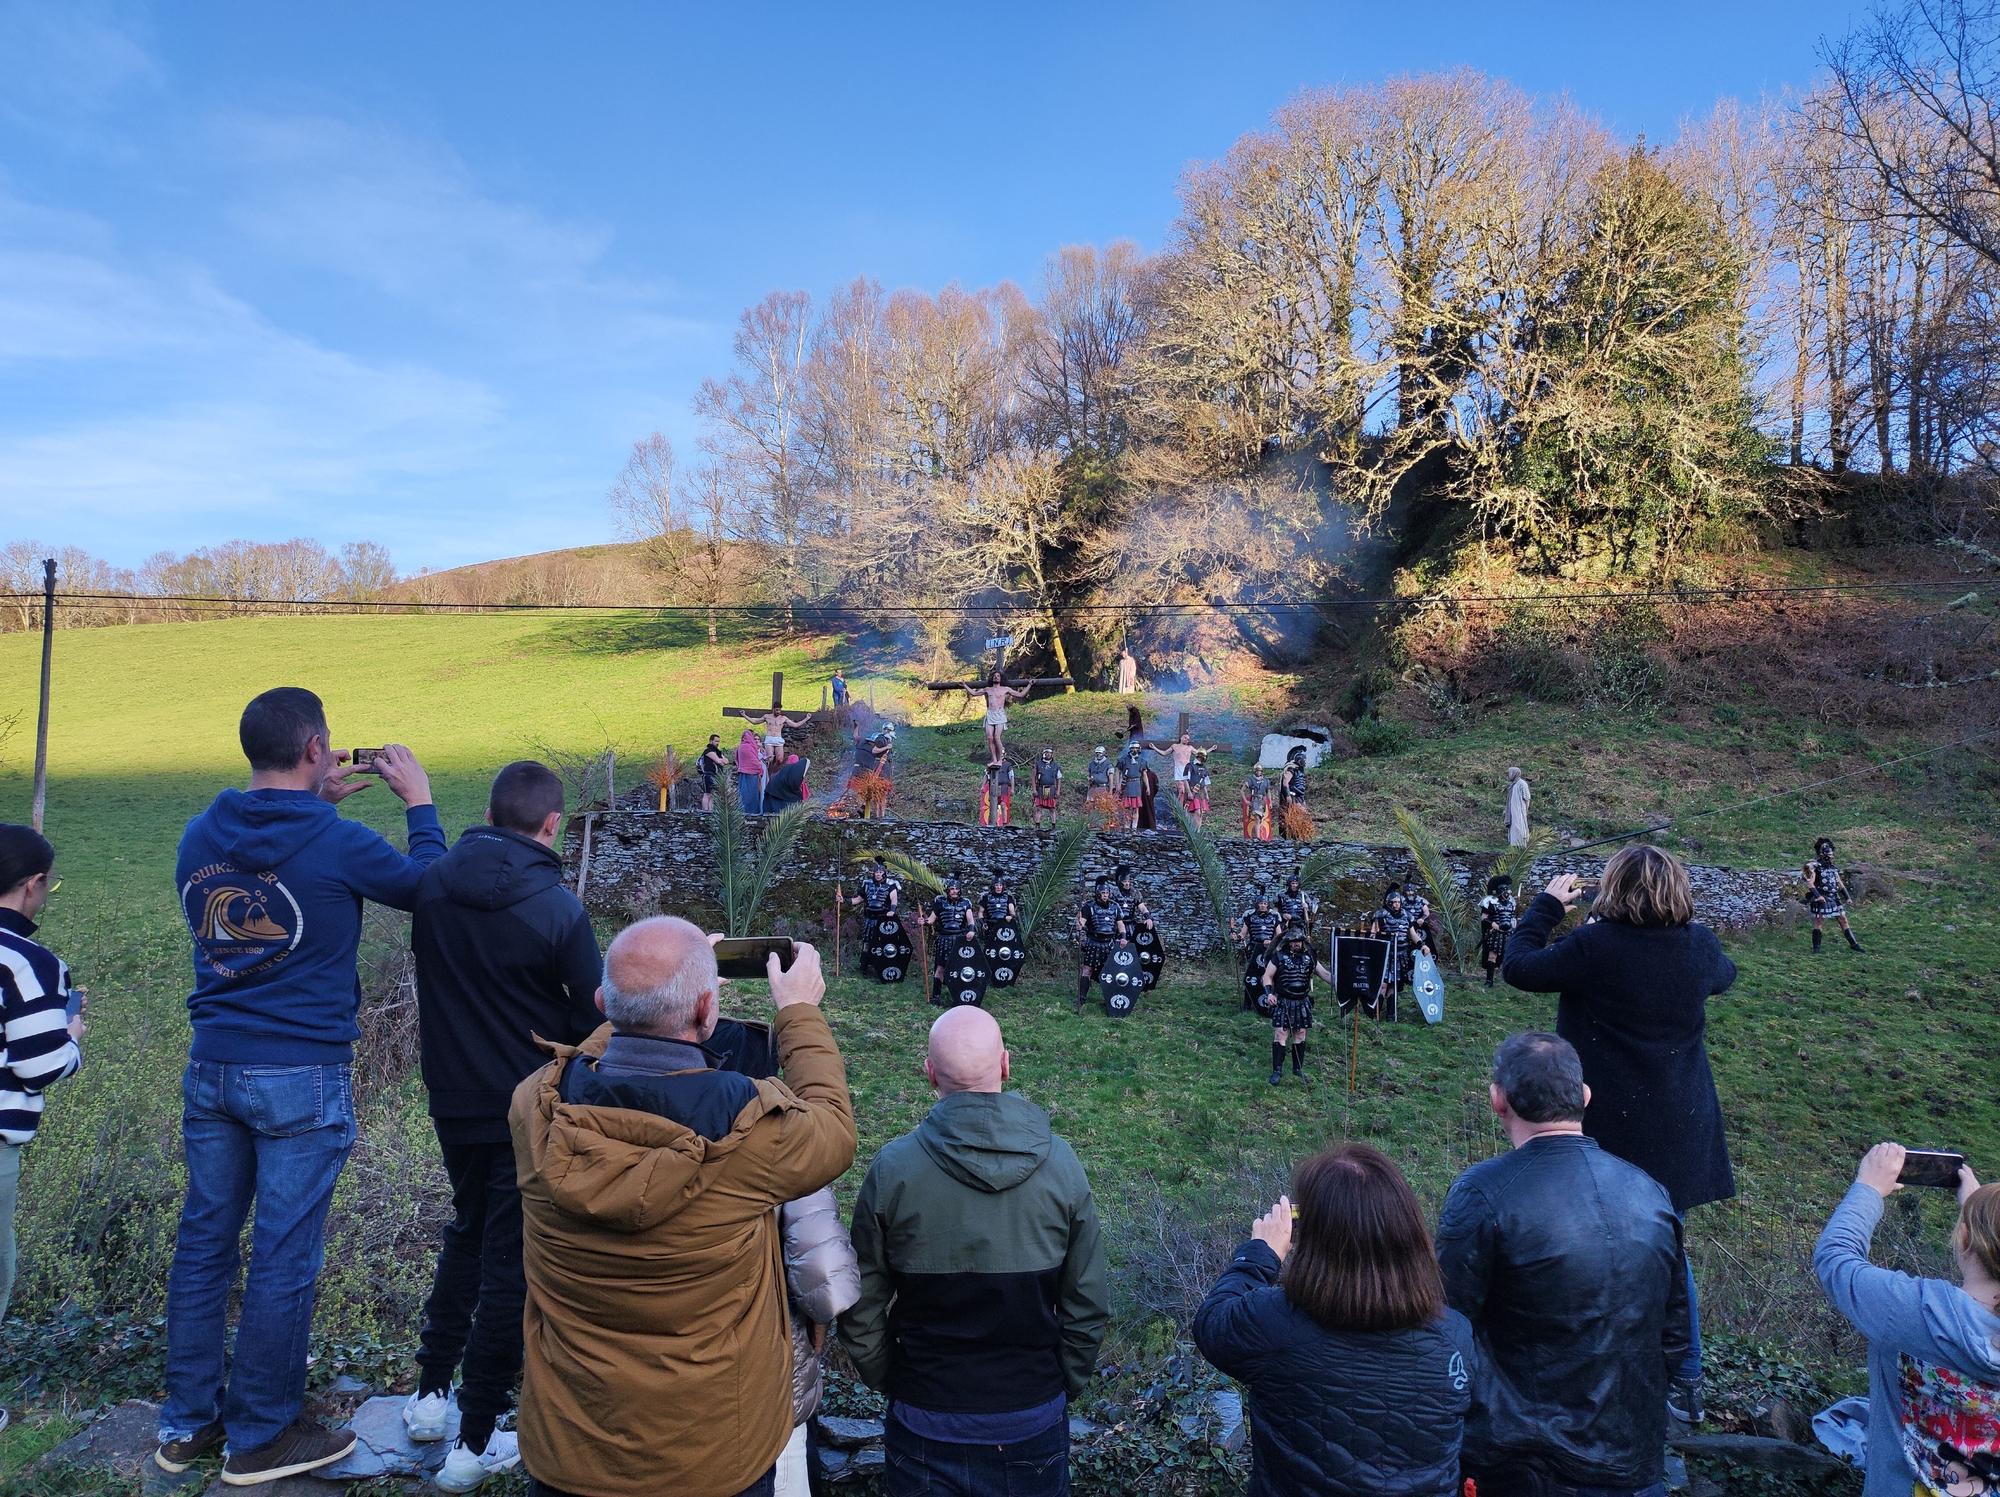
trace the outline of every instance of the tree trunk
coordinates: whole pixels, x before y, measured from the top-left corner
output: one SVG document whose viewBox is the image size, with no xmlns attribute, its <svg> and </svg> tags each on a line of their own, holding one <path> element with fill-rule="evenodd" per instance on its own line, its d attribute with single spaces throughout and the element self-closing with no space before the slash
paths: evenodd
<svg viewBox="0 0 2000 1497">
<path fill-rule="evenodd" d="M 1052 652 L 1057 668 L 1057 674 L 1066 677 L 1071 675 L 1066 653 L 1053 607 L 1045 604 L 1046 625 L 1049 631 Z M 1065 689 L 1065 694 L 1074 694 L 1076 689 L 1073 683 Z"/>
</svg>

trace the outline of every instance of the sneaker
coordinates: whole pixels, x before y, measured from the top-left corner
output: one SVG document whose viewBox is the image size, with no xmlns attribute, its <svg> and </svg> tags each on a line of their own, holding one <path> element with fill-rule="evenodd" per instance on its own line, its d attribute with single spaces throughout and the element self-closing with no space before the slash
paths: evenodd
<svg viewBox="0 0 2000 1497">
<path fill-rule="evenodd" d="M 212 1421 L 185 1439 L 160 1442 L 153 1460 L 160 1469 L 171 1474 L 179 1474 L 200 1459 L 219 1452 L 225 1443 L 225 1431 L 220 1421 Z"/>
<path fill-rule="evenodd" d="M 227 1486 L 253 1486 L 312 1471 L 334 1464 L 353 1451 L 358 1440 L 351 1429 L 330 1430 L 301 1417 L 270 1443 L 227 1456 L 220 1479 Z"/>
<path fill-rule="evenodd" d="M 476 1454 L 467 1449 L 463 1441 L 455 1442 L 435 1478 L 436 1486 L 443 1491 L 453 1493 L 472 1492 L 489 1476 L 514 1468 L 519 1462 L 518 1438 L 513 1431 L 495 1430 L 489 1437 L 484 1451 Z"/>
<path fill-rule="evenodd" d="M 429 1443 L 443 1440 L 448 1432 L 452 1401 L 449 1393 L 434 1393 L 421 1396 L 413 1391 L 403 1406 L 401 1416 L 410 1440 L 415 1443 Z"/>
<path fill-rule="evenodd" d="M 1282 1072 L 1278 1070 L 1274 1070 L 1269 1077 L 1269 1084 L 1274 1085 L 1278 1085 L 1282 1083 Z"/>
<path fill-rule="evenodd" d="M 1700 1381 L 1676 1378 L 1670 1382 L 1667 1397 L 1667 1412 L 1672 1419 L 1691 1427 L 1698 1426 L 1704 1422 L 1705 1414 Z"/>
</svg>

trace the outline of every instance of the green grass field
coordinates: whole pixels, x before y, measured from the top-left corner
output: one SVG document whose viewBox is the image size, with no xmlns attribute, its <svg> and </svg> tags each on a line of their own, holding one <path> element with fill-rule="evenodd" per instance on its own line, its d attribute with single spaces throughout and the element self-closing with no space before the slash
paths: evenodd
<svg viewBox="0 0 2000 1497">
<path fill-rule="evenodd" d="M 124 1393 L 157 1396 L 159 1313 L 180 1185 L 176 1131 L 189 959 L 172 889 L 173 848 L 183 821 L 244 773 L 233 735 L 241 703 L 264 686 L 296 681 L 321 692 L 340 743 L 409 742 L 427 762 L 449 834 L 478 818 L 492 769 L 541 745 L 577 752 L 614 744 L 632 765 L 670 743 L 687 755 L 722 724 L 717 707 L 763 700 L 773 668 L 787 671 L 788 699 L 816 707 L 830 645 L 740 641 L 712 650 L 645 620 L 476 617 L 248 620 L 65 633 L 59 638 L 48 824 L 64 879 L 44 929 L 93 994 L 87 1070 L 57 1091 L 24 1177 L 16 1316 L 0 1337 L 0 1400 L 32 1411 L 0 1440 L 0 1484 L 82 1410 Z M 1679 846 L 1702 861 L 1790 865 L 1823 828 L 1853 857 L 1901 871 L 1890 893 L 1855 910 L 1871 955 L 1810 954 L 1802 928 L 1730 934 L 1742 978 L 1714 1007 L 1711 1039 L 1742 1195 L 1696 1216 L 1692 1238 L 1703 1289 L 1724 1392 L 1800 1380 L 1818 1390 L 1854 1375 L 1854 1346 L 1821 1307 L 1804 1256 L 1863 1147 L 1881 1137 L 1956 1147 L 2000 1175 L 2000 1110 L 1990 1104 L 1992 1057 L 2000 1052 L 2000 927 L 1992 916 L 1994 760 L 1961 752 L 1799 799 L 1704 821 Z M 1337 1137 L 1365 1137 L 1390 1150 L 1433 1204 L 1459 1169 L 1500 1146 L 1482 1103 L 1486 1058 L 1506 1032 L 1552 1022 L 1554 999 L 1454 985 L 1444 1027 L 1360 1028 L 1349 1093 L 1349 1032 L 1316 1030 L 1310 1081 L 1267 1086 L 1265 1034 L 1237 1009 L 1229 976 L 1183 969 L 1127 1023 L 1071 1014 L 1063 963 L 1048 960 L 1023 986 L 995 998 L 1022 1089 L 1049 1107 L 1089 1168 L 1115 1244 L 1120 1317 L 1114 1355 L 1131 1364 L 1170 1347 L 1173 1321 L 1295 1159 Z M 1323 834 L 1388 841 L 1394 805 L 1411 805 L 1454 845 L 1491 845 L 1503 767 L 1531 765 L 1539 820 L 1589 834 L 1640 824 L 1654 813 L 1709 809 L 1919 747 L 1782 721 L 1747 700 L 1684 715 L 1608 720 L 1520 701 L 1453 732 L 1422 731 L 1402 753 L 1340 762 L 1315 782 Z M 364 1069 L 364 1135 L 338 1196 L 319 1321 L 320 1373 L 403 1371 L 445 1193 L 418 1086 L 387 1046 Z M 917 1064 L 930 1015 L 914 985 L 889 990 L 844 979 L 828 1004 L 854 1079 L 865 1159 L 929 1105 Z M 976 788 L 974 723 L 909 729 L 899 752 L 898 807 L 910 815 Z M 1015 709 L 1016 752 L 1054 741 L 1071 767 L 1123 725 L 1123 699 L 1080 693 Z M 1204 713 L 1241 743 L 1292 686 L 1276 679 L 1186 699 L 1205 739 Z M 1894 1252 L 1934 1263 L 1948 1221 L 1943 1201 L 1905 1197 L 1891 1218 Z M 37 641 L 0 637 L 0 680 L 31 722 Z M 26 725 L 5 745 L 0 814 L 25 819 L 32 745 Z M 346 808 L 388 831 L 401 821 L 380 787 Z M 1161 700 L 1148 718 L 1164 738 L 1180 702 Z M 1217 787 L 1233 797 L 1239 759 Z"/>
</svg>

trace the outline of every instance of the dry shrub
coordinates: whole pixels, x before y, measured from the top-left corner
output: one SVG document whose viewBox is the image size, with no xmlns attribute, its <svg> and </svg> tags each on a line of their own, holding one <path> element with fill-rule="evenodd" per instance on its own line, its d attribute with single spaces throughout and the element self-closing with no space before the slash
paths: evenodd
<svg viewBox="0 0 2000 1497">
<path fill-rule="evenodd" d="M 1281 835 L 1288 840 L 1301 841 L 1312 841 L 1316 835 L 1316 827 L 1313 819 L 1304 806 L 1292 801 L 1280 810 L 1278 824 Z"/>
<path fill-rule="evenodd" d="M 871 818 L 879 818 L 885 815 L 893 787 L 891 779 L 877 771 L 865 770 L 854 774 L 848 782 L 847 792 L 859 805 L 862 815 Z"/>
<path fill-rule="evenodd" d="M 1084 818 L 1101 830 L 1116 830 L 1120 825 L 1120 813 L 1116 797 L 1107 789 L 1093 789 L 1087 794 L 1084 804 Z"/>
</svg>

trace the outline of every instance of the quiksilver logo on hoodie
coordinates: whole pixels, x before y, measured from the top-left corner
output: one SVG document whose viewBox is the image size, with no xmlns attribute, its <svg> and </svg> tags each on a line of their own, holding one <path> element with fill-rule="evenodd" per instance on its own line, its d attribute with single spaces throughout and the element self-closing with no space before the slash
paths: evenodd
<svg viewBox="0 0 2000 1497">
<path fill-rule="evenodd" d="M 229 863 L 213 863 L 194 871 L 181 891 L 183 911 L 193 938 L 196 960 L 221 977 L 242 977 L 260 973 L 280 962 L 297 947 L 303 935 L 304 919 L 299 903 L 274 872 L 245 872 Z"/>
</svg>

